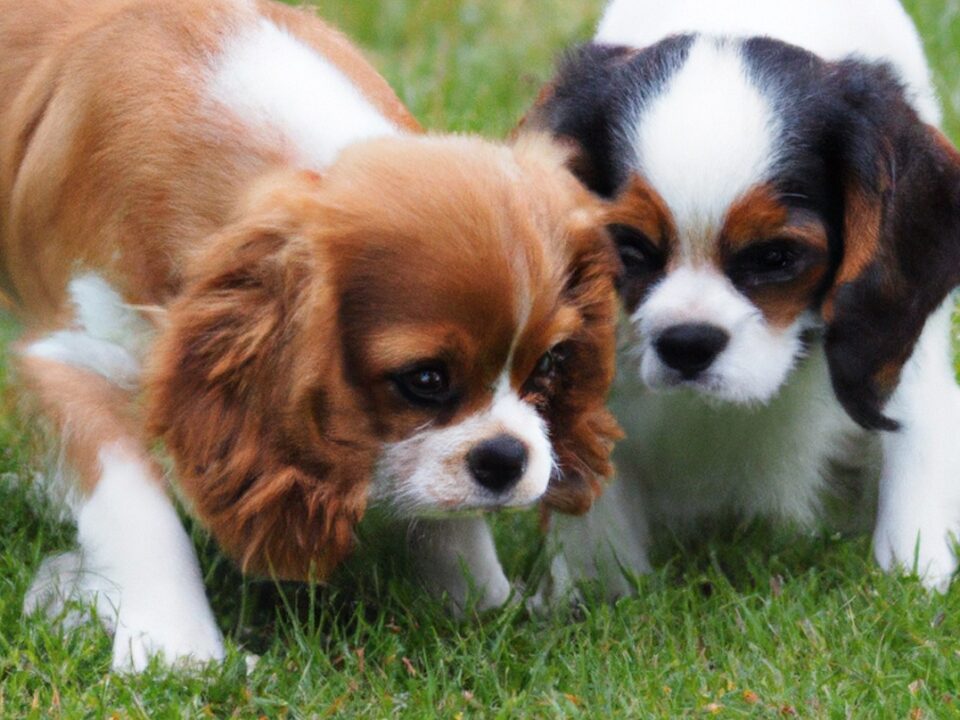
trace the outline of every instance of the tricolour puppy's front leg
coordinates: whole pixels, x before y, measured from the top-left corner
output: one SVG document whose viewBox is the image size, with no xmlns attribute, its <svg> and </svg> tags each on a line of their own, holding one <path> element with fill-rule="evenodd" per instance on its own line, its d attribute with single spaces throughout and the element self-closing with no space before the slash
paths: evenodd
<svg viewBox="0 0 960 720">
<path fill-rule="evenodd" d="M 223 658 L 222 640 L 206 598 L 198 563 L 191 543 L 164 489 L 159 471 L 141 447 L 126 415 L 131 395 L 103 376 L 108 367 L 103 358 L 122 358 L 123 348 L 88 336 L 82 339 L 83 356 L 79 336 L 65 333 L 26 347 L 18 360 L 19 372 L 38 402 L 40 412 L 50 421 L 63 441 L 68 473 L 76 478 L 76 486 L 67 489 L 77 523 L 79 550 L 45 560 L 24 602 L 25 613 L 41 608 L 56 615 L 71 601 L 95 605 L 101 620 L 114 633 L 113 668 L 141 671 L 153 655 L 161 654 L 167 663 L 205 661 Z M 100 358 L 100 363 L 80 362 Z"/>
<path fill-rule="evenodd" d="M 511 586 L 502 569 L 487 521 L 482 517 L 455 518 L 420 520 L 410 526 L 408 538 L 414 565 L 424 585 L 436 597 L 446 596 L 454 613 L 460 616 L 470 605 L 479 611 L 499 607 L 507 601 L 511 593 Z"/>
<path fill-rule="evenodd" d="M 883 434 L 883 467 L 880 481 L 878 517 L 874 535 L 874 551 L 879 564 L 886 570 L 900 569 L 915 570 L 927 587 L 945 591 L 958 564 L 952 547 L 960 525 L 960 392 L 954 378 L 950 340 L 953 300 L 949 299 L 928 321 L 912 356 L 904 368 L 900 384 L 888 406 L 888 414 L 901 422 L 901 430 Z"/>
<path fill-rule="evenodd" d="M 630 577 L 649 573 L 651 569 L 648 557 L 649 542 L 646 513 L 639 484 L 632 477 L 618 477 L 585 515 L 580 517 L 553 514 L 546 544 L 551 557 L 549 571 L 531 602 L 532 609 L 541 612 L 565 605 L 576 597 L 576 583 L 583 581 L 600 582 L 600 589 L 609 600 L 632 594 L 635 589 Z"/>
</svg>

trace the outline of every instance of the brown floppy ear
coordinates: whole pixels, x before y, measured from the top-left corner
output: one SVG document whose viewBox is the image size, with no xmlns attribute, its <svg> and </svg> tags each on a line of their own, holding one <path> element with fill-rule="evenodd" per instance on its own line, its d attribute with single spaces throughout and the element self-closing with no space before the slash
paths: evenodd
<svg viewBox="0 0 960 720">
<path fill-rule="evenodd" d="M 169 309 L 167 326 L 160 334 L 147 375 L 147 404 L 150 432 L 163 439 L 175 462 L 179 484 L 194 513 L 244 571 L 286 579 L 322 578 L 351 548 L 353 527 L 362 514 L 374 455 L 364 433 L 364 420 L 342 378 L 335 308 L 323 279 L 322 258 L 308 236 L 316 178 L 303 175 L 279 180 L 274 178 L 259 189 L 237 223 L 208 242 L 208 249 L 192 263 L 192 279 Z"/>
<path fill-rule="evenodd" d="M 927 319 L 960 282 L 960 155 L 939 131 L 923 123 L 903 99 L 903 90 L 883 67 L 853 69 L 838 73 L 847 85 L 847 101 L 857 104 L 838 144 L 842 147 L 844 212 L 842 260 L 824 304 L 823 315 L 827 323 L 826 348 L 835 394 L 853 419 L 867 429 L 896 430 L 899 423 L 883 414 L 883 405 L 898 384 L 903 366 L 910 356 Z"/>
<path fill-rule="evenodd" d="M 624 435 L 605 403 L 615 372 L 617 300 L 614 280 L 621 267 L 612 243 L 600 228 L 590 228 L 585 234 L 580 250 L 572 261 L 565 292 L 566 300 L 578 308 L 582 321 L 579 331 L 565 343 L 561 386 L 552 399 L 546 414 L 557 462 L 557 470 L 551 478 L 544 499 L 546 507 L 570 514 L 584 514 L 602 491 L 604 483 L 613 473 L 610 457 L 615 442 Z"/>
</svg>

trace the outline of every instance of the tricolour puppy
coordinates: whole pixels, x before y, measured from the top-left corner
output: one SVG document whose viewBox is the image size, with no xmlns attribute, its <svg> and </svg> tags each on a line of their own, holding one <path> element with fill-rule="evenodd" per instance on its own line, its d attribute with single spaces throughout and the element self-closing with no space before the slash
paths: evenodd
<svg viewBox="0 0 960 720">
<path fill-rule="evenodd" d="M 422 517 L 415 551 L 432 587 L 464 602 L 468 586 L 459 569 L 464 562 L 488 607 L 503 602 L 510 591 L 482 518 L 450 519 L 447 514 L 530 504 L 544 495 L 555 508 L 583 511 L 606 474 L 615 425 L 602 404 L 613 370 L 616 257 L 596 225 L 597 202 L 563 167 L 563 154 L 546 140 L 527 137 L 510 148 L 467 138 L 424 137 L 387 85 L 344 39 L 310 14 L 254 0 L 5 0 L 0 5 L 0 205 L 3 286 L 28 327 L 16 359 L 20 379 L 59 439 L 81 549 L 45 562 L 25 604 L 56 611 L 70 598 L 94 603 L 115 632 L 113 665 L 140 668 L 158 651 L 168 660 L 219 658 L 223 651 L 193 552 L 147 446 L 162 438 L 174 462 L 179 489 L 188 507 L 243 570 L 280 578 L 324 578 L 350 549 L 354 526 L 369 503 L 380 503 L 402 518 Z"/>
<path fill-rule="evenodd" d="M 629 437 L 618 452 L 617 486 L 584 521 L 558 519 L 556 540 L 564 549 L 554 566 L 556 582 L 601 575 L 612 594 L 630 591 L 621 571 L 647 571 L 648 524 L 653 520 L 678 528 L 719 512 L 813 522 L 839 468 L 859 476 L 864 496 L 877 495 L 874 552 L 883 569 L 915 569 L 929 587 L 946 588 L 957 564 L 951 546 L 960 521 L 960 400 L 950 360 L 951 291 L 960 281 L 960 155 L 936 128 L 940 117 L 919 40 L 909 17 L 895 0 L 819 0 L 811 2 L 716 0 L 614 0 L 602 20 L 595 41 L 573 52 L 528 118 L 527 126 L 548 129 L 574 149 L 573 167 L 587 184 L 614 205 L 610 227 L 627 272 L 620 289 L 629 319 L 614 403 Z"/>
</svg>

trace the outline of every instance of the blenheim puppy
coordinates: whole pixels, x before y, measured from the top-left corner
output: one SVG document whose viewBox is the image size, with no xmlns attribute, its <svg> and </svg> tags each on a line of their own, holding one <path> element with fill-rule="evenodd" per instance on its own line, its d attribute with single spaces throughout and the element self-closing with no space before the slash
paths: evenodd
<svg viewBox="0 0 960 720">
<path fill-rule="evenodd" d="M 463 561 L 481 592 L 480 606 L 501 604 L 510 592 L 482 517 L 450 518 L 448 513 L 526 505 L 545 495 L 548 505 L 576 512 L 587 508 L 605 474 L 616 425 L 602 405 L 613 371 L 616 255 L 598 226 L 598 202 L 565 170 L 563 153 L 545 139 L 529 137 L 508 148 L 469 138 L 425 137 L 382 79 L 341 36 L 311 15 L 263 0 L 3 0 L 0 7 L 0 204 L 3 287 L 28 328 L 15 358 L 19 378 L 58 437 L 80 549 L 45 562 L 25 604 L 57 613 L 70 598 L 96 603 L 101 618 L 114 627 L 113 665 L 140 669 L 155 652 L 169 660 L 221 658 L 223 643 L 206 600 L 197 561 L 147 447 L 160 438 L 172 457 L 179 491 L 189 509 L 245 571 L 280 578 L 324 578 L 350 549 L 353 529 L 369 502 L 384 505 L 401 518 L 423 517 L 414 549 L 432 587 L 463 603 L 469 586 L 459 571 Z"/>
<path fill-rule="evenodd" d="M 960 399 L 951 364 L 951 291 L 960 281 L 960 155 L 936 128 L 940 117 L 920 43 L 909 17 L 895 0 L 813 0 L 809 2 L 718 0 L 614 0 L 601 21 L 595 42 L 572 53 L 525 123 L 550 130 L 575 150 L 573 166 L 586 184 L 613 204 L 611 229 L 627 272 L 620 289 L 629 321 L 613 398 L 629 439 L 617 451 L 618 481 L 585 520 L 557 520 L 555 540 L 564 548 L 553 568 L 558 590 L 570 579 L 602 577 L 613 596 L 631 590 L 623 574 L 647 572 L 651 521 L 681 530 L 711 515 L 763 516 L 810 523 L 840 476 L 856 475 L 865 498 L 875 495 L 874 553 L 882 568 L 915 570 L 929 587 L 947 588 L 957 563 L 951 545 L 960 524 Z"/>
</svg>

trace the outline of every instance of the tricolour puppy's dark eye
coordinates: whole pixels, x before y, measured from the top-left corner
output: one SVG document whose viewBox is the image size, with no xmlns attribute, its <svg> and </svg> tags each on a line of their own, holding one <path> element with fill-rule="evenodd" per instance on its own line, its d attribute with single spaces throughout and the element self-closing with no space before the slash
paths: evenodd
<svg viewBox="0 0 960 720">
<path fill-rule="evenodd" d="M 754 244 L 734 255 L 727 263 L 727 273 L 735 284 L 746 287 L 791 282 L 801 275 L 810 267 L 810 254 L 802 244 L 785 240 L 776 240 Z"/>
<path fill-rule="evenodd" d="M 400 392 L 408 401 L 420 405 L 440 405 L 451 399 L 451 388 L 448 374 L 445 367 L 439 364 L 418 365 L 411 369 L 396 374 L 391 378 Z"/>
<path fill-rule="evenodd" d="M 796 255 L 786 248 L 780 247 L 772 247 L 764 249 L 757 259 L 757 264 L 765 271 L 773 271 L 786 269 L 796 261 Z"/>
<path fill-rule="evenodd" d="M 613 224 L 607 227 L 615 243 L 627 276 L 642 275 L 661 271 L 666 263 L 661 251 L 643 232 L 629 225 Z"/>
</svg>

